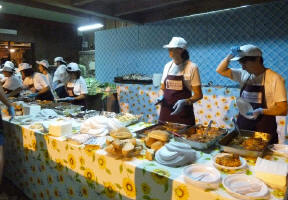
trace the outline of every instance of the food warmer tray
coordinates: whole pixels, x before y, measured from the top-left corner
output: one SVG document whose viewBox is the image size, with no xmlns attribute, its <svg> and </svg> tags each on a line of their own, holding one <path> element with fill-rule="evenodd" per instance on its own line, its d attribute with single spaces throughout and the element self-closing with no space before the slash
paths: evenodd
<svg viewBox="0 0 288 200">
<path fill-rule="evenodd" d="M 265 147 L 261 151 L 253 150 L 248 150 L 244 148 L 239 145 L 233 144 L 231 144 L 232 140 L 238 136 L 239 135 L 236 130 L 233 131 L 222 138 L 219 142 L 219 143 L 221 150 L 227 152 L 237 154 L 241 156 L 254 157 L 262 157 L 269 144 L 269 142 L 271 139 L 270 134 L 262 132 L 260 132 L 245 130 L 240 129 L 240 133 L 242 137 L 247 138 L 255 137 L 256 138 L 262 138 L 266 143 Z"/>
<path fill-rule="evenodd" d="M 156 130 L 164 130 L 172 134 L 172 132 L 177 134 L 178 133 L 185 130 L 190 127 L 192 126 L 190 125 L 182 124 L 167 122 L 163 123 L 159 123 L 143 129 L 139 130 L 135 132 L 138 138 L 142 138 L 147 136 L 149 131 Z"/>
<path fill-rule="evenodd" d="M 220 140 L 225 135 L 229 132 L 227 131 L 229 130 L 221 128 L 217 128 L 221 133 L 213 139 L 207 142 L 201 142 L 190 140 L 184 137 L 175 137 L 175 140 L 180 142 L 184 142 L 190 145 L 193 148 L 200 150 L 204 150 L 208 149 Z M 201 126 L 197 125 L 192 127 L 191 127 L 188 129 L 181 131 L 181 135 L 185 134 L 185 131 L 189 131 L 189 129 L 200 127 L 204 128 L 204 130 L 206 130 L 207 126 Z M 195 134 L 197 134 L 196 132 Z M 184 141 L 183 140 L 184 138 Z"/>
</svg>

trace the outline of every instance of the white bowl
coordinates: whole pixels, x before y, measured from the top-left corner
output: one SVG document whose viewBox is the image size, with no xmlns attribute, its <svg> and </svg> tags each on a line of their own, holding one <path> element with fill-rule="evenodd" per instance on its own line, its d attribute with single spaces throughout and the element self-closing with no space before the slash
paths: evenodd
<svg viewBox="0 0 288 200">
<path fill-rule="evenodd" d="M 222 183 L 228 193 L 235 197 L 239 199 L 247 200 L 264 199 L 268 199 L 269 197 L 269 191 L 267 186 L 263 182 L 256 178 L 255 177 L 242 174 L 232 174 L 234 175 L 229 175 L 222 180 Z"/>
<path fill-rule="evenodd" d="M 239 157 L 241 164 L 240 166 L 236 167 L 230 167 L 221 165 L 217 163 L 216 162 L 216 158 L 225 156 L 226 155 L 232 155 L 229 153 L 220 153 L 216 154 L 213 158 L 213 164 L 216 168 L 220 169 L 229 170 L 235 170 L 242 169 L 246 167 L 246 160 L 241 157 Z"/>
<path fill-rule="evenodd" d="M 219 185 L 220 179 L 221 181 L 221 176 L 218 170 L 217 170 L 213 167 L 202 164 L 193 164 L 188 166 L 183 169 L 184 178 L 185 182 L 196 186 L 205 189 L 217 189 Z"/>
</svg>

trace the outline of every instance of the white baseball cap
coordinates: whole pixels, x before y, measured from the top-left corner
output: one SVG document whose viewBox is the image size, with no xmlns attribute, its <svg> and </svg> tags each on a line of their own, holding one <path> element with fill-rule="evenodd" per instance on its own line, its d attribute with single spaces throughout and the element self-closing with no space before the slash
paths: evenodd
<svg viewBox="0 0 288 200">
<path fill-rule="evenodd" d="M 18 72 L 28 69 L 32 69 L 32 66 L 30 64 L 26 63 L 20 63 L 18 66 L 18 71 L 17 69 Z"/>
<path fill-rule="evenodd" d="M 39 64 L 43 66 L 47 69 L 49 68 L 49 64 L 47 60 L 42 60 L 40 61 L 36 61 L 37 64 Z"/>
<path fill-rule="evenodd" d="M 67 69 L 68 72 L 73 72 L 80 71 L 80 69 L 77 63 L 72 62 L 68 64 L 66 69 Z"/>
<path fill-rule="evenodd" d="M 14 68 L 9 67 L 11 66 L 7 66 L 3 65 L 5 66 L 1 69 L 0 70 L 0 71 L 13 72 L 14 72 Z"/>
<path fill-rule="evenodd" d="M 169 44 L 163 46 L 163 48 L 181 48 L 186 49 L 187 47 L 186 48 L 187 43 L 184 38 L 180 37 L 173 37 L 169 43 Z"/>
<path fill-rule="evenodd" d="M 9 61 L 6 61 L 3 66 L 4 67 L 9 67 L 13 69 L 14 69 L 14 65 L 13 62 Z"/>
<path fill-rule="evenodd" d="M 54 62 L 62 62 L 66 64 L 66 61 L 64 61 L 63 57 L 56 57 L 55 59 L 54 57 Z"/>
<path fill-rule="evenodd" d="M 231 61 L 237 61 L 244 57 L 261 57 L 262 55 L 262 51 L 257 46 L 249 44 L 241 46 L 240 47 L 238 51 L 238 55 L 232 58 Z"/>
</svg>

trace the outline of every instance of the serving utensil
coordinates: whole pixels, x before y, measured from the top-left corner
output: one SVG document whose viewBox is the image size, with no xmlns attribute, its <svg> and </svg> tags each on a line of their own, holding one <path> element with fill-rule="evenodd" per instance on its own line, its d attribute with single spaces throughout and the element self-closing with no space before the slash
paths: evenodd
<svg viewBox="0 0 288 200">
<path fill-rule="evenodd" d="M 238 134 L 241 135 L 240 130 L 238 126 L 235 118 L 233 117 L 232 121 L 234 124 L 234 126 Z"/>
<path fill-rule="evenodd" d="M 204 135 L 207 135 L 212 125 L 213 121 L 214 120 L 210 120 L 206 129 L 204 133 Z"/>
</svg>

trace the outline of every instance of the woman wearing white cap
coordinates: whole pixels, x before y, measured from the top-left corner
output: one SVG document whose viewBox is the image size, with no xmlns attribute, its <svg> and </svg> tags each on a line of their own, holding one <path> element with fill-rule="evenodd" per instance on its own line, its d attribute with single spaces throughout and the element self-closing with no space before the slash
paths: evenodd
<svg viewBox="0 0 288 200">
<path fill-rule="evenodd" d="M 197 65 L 189 60 L 189 54 L 186 48 L 187 42 L 183 38 L 179 37 L 173 37 L 169 44 L 162 47 L 169 49 L 169 56 L 173 59 L 165 65 L 162 77 L 161 84 L 161 90 L 164 94 L 158 98 L 156 104 L 161 103 L 161 107 L 159 120 L 160 122 L 165 121 L 193 125 L 195 124 L 195 118 L 193 108 L 193 104 L 199 100 L 203 97 L 201 88 L 201 84 L 200 77 Z"/>
<path fill-rule="evenodd" d="M 40 61 L 36 61 L 36 62 L 38 65 L 38 69 L 40 73 L 44 74 L 49 83 L 49 85 L 52 89 L 52 78 L 48 70 L 49 68 L 49 64 L 47 60 L 42 60 Z"/>
<path fill-rule="evenodd" d="M 67 64 L 67 71 L 69 75 L 69 78 L 67 83 L 66 84 L 66 91 L 68 95 L 68 97 L 64 98 L 64 100 L 69 101 L 73 104 L 79 105 L 86 106 L 85 100 L 86 96 L 88 93 L 88 91 L 86 83 L 84 79 L 81 75 L 81 71 L 77 63 L 72 63 L 74 62 Z"/>
<path fill-rule="evenodd" d="M 1 70 L 3 73 L 5 77 L 4 81 L 2 86 L 7 97 L 15 97 L 19 96 L 19 94 L 22 89 L 22 84 L 18 77 L 15 76 L 14 65 L 12 62 L 8 61 L 6 61 L 2 69 Z"/>
<path fill-rule="evenodd" d="M 282 76 L 270 69 L 264 67 L 262 55 L 262 51 L 257 47 L 250 44 L 249 44 L 238 47 L 233 47 L 231 52 L 221 61 L 216 70 L 219 74 L 230 79 L 240 83 L 240 97 L 245 101 L 250 103 L 254 110 L 243 115 L 239 113 L 237 120 L 237 123 L 240 129 L 264 132 L 270 134 L 272 138 L 271 143 L 278 143 L 277 125 L 275 116 L 280 115 L 286 116 L 287 112 L 287 99 L 286 94 L 285 81 Z M 238 61 L 242 67 L 242 69 L 228 68 L 230 61 Z"/>
<path fill-rule="evenodd" d="M 18 69 L 21 73 L 23 81 L 23 88 L 26 89 L 27 89 L 34 93 L 27 95 L 32 98 L 34 97 L 38 100 L 54 100 L 54 98 L 49 85 L 48 81 L 44 75 L 40 73 L 36 72 L 32 69 L 32 66 L 27 63 L 20 63 Z"/>
<path fill-rule="evenodd" d="M 57 68 L 54 74 L 53 79 L 53 88 L 57 94 L 59 98 L 63 98 L 68 96 L 65 89 L 65 85 L 68 80 L 68 74 L 66 70 L 66 63 L 62 57 L 56 57 L 54 60 L 54 62 L 57 67 Z"/>
</svg>

